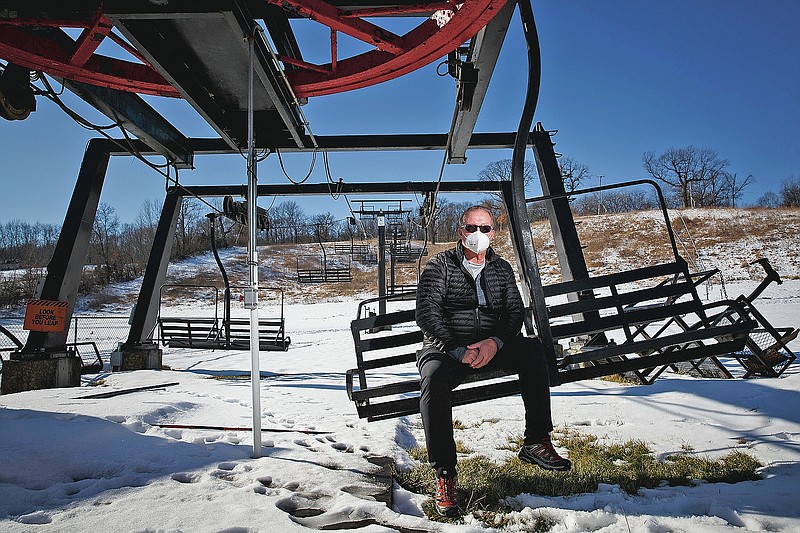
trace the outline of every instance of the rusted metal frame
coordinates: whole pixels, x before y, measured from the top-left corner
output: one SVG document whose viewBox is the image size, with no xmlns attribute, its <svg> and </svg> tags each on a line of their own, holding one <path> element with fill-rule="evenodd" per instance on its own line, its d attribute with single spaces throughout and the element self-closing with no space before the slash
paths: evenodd
<svg viewBox="0 0 800 533">
<path fill-rule="evenodd" d="M 52 19 L 30 18 L 15 18 L 13 19 L 0 19 L 0 27 L 4 26 L 21 27 L 29 27 L 31 26 L 44 28 L 48 27 L 87 28 L 89 24 L 86 20 L 70 19 Z"/>
<path fill-rule="evenodd" d="M 354 18 L 403 15 L 428 15 L 433 12 L 443 10 L 456 11 L 457 7 L 455 3 L 449 2 L 439 2 L 441 3 L 399 5 L 382 7 L 368 8 L 357 8 L 345 10 L 339 9 L 340 18 Z"/>
<path fill-rule="evenodd" d="M 0 28 L 4 25 L 22 27 L 59 28 L 82 28 L 83 31 L 77 42 L 77 46 L 70 59 L 69 64 L 82 67 L 99 46 L 104 38 L 108 38 L 121 48 L 146 65 L 153 68 L 140 53 L 126 41 L 113 32 L 113 23 L 106 17 L 102 11 L 98 10 L 91 21 L 81 20 L 18 19 L 0 19 Z"/>
<path fill-rule="evenodd" d="M 311 19 L 364 42 L 374 45 L 379 49 L 398 55 L 408 50 L 403 38 L 374 24 L 359 18 L 354 19 L 342 17 L 338 8 L 320 0 L 267 0 L 267 2 L 292 11 L 303 17 Z"/>
<path fill-rule="evenodd" d="M 108 18 L 104 16 L 102 10 L 98 11 L 88 25 L 82 32 L 76 42 L 76 48 L 69 60 L 69 63 L 76 66 L 83 66 L 94 53 L 103 41 L 111 32 L 113 28 L 113 24 Z"/>
<path fill-rule="evenodd" d="M 333 60 L 330 69 L 319 65 L 298 59 L 282 55 L 278 55 L 277 58 L 282 62 L 286 64 L 301 68 L 315 71 L 326 75 L 334 73 Z"/>
<path fill-rule="evenodd" d="M 493 18 L 501 7 L 506 4 L 504 0 L 472 0 L 463 5 L 442 28 L 430 18 L 400 38 L 405 52 L 398 54 L 378 49 L 345 59 L 337 59 L 337 75 L 327 75 L 308 69 L 299 69 L 287 74 L 297 96 L 301 98 L 335 93 L 369 86 L 392 79 L 412 71 L 437 59 L 473 36 Z"/>
<path fill-rule="evenodd" d="M 71 79 L 94 85 L 130 92 L 178 98 L 180 95 L 161 75 L 148 65 L 107 57 L 90 56 L 82 66 L 69 63 L 74 51 L 64 48 L 46 36 L 45 31 L 64 31 L 59 29 L 46 28 L 35 32 L 23 31 L 16 27 L 4 27 L 0 24 L 0 55 L 11 62 L 33 70 L 45 72 L 56 77 Z"/>
</svg>

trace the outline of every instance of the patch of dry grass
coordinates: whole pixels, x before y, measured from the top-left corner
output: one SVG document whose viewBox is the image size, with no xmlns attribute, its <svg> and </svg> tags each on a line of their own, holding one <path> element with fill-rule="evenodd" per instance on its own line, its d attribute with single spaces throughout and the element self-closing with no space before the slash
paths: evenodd
<svg viewBox="0 0 800 533">
<path fill-rule="evenodd" d="M 576 217 L 578 234 L 591 276 L 666 262 L 673 257 L 664 220 L 658 212 L 642 212 Z M 739 209 L 735 210 L 703 210 L 669 211 L 681 254 L 693 265 L 696 252 L 707 253 L 710 247 L 727 244 L 737 249 L 743 240 L 758 240 L 771 250 L 770 243 L 796 242 L 800 231 L 800 210 L 778 210 Z M 356 295 L 377 295 L 377 264 L 359 261 L 357 256 L 352 257 L 352 282 L 342 283 L 302 284 L 297 282 L 296 268 L 322 269 L 322 254 L 318 243 L 270 245 L 260 248 L 259 280 L 265 286 L 278 286 L 284 290 L 287 304 L 305 301 L 312 297 L 316 300 Z M 538 220 L 530 224 L 543 281 L 548 285 L 562 280 L 550 225 L 547 220 Z M 233 285 L 244 286 L 247 282 L 246 252 L 243 248 L 226 258 L 226 269 Z M 415 285 L 418 280 L 418 263 L 396 263 L 394 282 L 399 285 Z M 222 286 L 221 276 L 213 268 L 181 279 L 179 283 Z M 517 268 L 508 230 L 500 229 L 493 244 L 496 251 Z M 349 254 L 333 254 L 333 243 L 327 243 L 326 248 L 329 267 L 346 266 L 350 258 Z M 435 254 L 454 245 L 452 241 L 427 245 L 428 255 L 422 257 L 421 268 Z M 796 261 L 800 256 L 800 249 L 789 249 L 784 255 L 787 262 Z M 797 279 L 800 274 L 778 270 L 784 279 Z M 364 243 L 370 245 L 373 251 L 377 249 L 377 239 L 372 238 Z M 390 264 L 387 260 L 387 284 L 391 282 Z M 751 268 L 754 278 L 760 278 L 760 270 Z M 754 258 L 742 251 L 744 263 Z M 748 266 L 743 264 L 741 270 L 747 270 Z"/>
</svg>

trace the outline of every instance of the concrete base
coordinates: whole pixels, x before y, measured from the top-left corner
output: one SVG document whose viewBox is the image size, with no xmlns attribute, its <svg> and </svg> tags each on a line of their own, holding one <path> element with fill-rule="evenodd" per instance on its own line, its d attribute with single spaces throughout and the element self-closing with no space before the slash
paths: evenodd
<svg viewBox="0 0 800 533">
<path fill-rule="evenodd" d="M 145 370 L 162 370 L 162 351 L 155 343 L 150 344 L 132 345 L 122 344 L 117 352 L 112 355 L 112 371 L 118 371 Z"/>
<path fill-rule="evenodd" d="M 27 359 L 14 359 L 3 361 L 2 380 L 0 384 L 0 394 L 7 394 L 32 390 L 63 387 L 76 387 L 80 385 L 81 371 L 81 359 L 71 354 L 65 353 L 56 353 L 47 358 Z"/>
</svg>

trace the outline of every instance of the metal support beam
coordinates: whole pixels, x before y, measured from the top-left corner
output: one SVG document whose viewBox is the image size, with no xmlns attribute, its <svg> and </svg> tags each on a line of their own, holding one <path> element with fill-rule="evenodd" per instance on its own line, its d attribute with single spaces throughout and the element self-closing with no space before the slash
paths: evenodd
<svg viewBox="0 0 800 533">
<path fill-rule="evenodd" d="M 68 89 L 147 144 L 152 150 L 174 162 L 177 168 L 187 169 L 193 167 L 193 153 L 188 147 L 188 140 L 184 135 L 139 96 L 135 94 L 69 80 L 61 80 Z"/>
<path fill-rule="evenodd" d="M 187 138 L 165 118 L 136 94 L 62 78 L 56 78 L 68 89 L 145 143 L 149 149 L 174 161 L 179 168 L 192 168 L 192 154 L 187 145 Z M 44 37 L 66 50 L 75 48 L 75 42 L 66 32 L 58 28 L 39 28 L 33 34 Z"/>
<path fill-rule="evenodd" d="M 459 109 L 456 113 L 452 127 L 450 146 L 448 148 L 448 163 L 466 163 L 466 154 L 490 81 L 516 5 L 516 1 L 509 1 L 474 39 L 475 44 L 470 56 L 467 60 L 472 62 L 478 73 L 478 81 L 473 94 L 470 109 Z M 460 101 L 455 104 L 460 107 Z"/>
<path fill-rule="evenodd" d="M 386 296 L 386 265 L 385 258 L 386 254 L 385 221 L 385 214 L 381 211 L 378 215 L 378 219 L 377 223 L 378 227 L 378 295 L 381 299 Z M 386 302 L 384 298 L 378 301 L 379 315 L 386 315 Z"/>
<path fill-rule="evenodd" d="M 303 147 L 299 147 L 292 143 L 280 144 L 272 147 L 260 144 L 256 138 L 257 149 L 274 148 L 286 153 L 301 153 L 317 151 L 338 152 L 389 151 L 410 151 L 443 150 L 447 143 L 448 133 L 437 134 L 399 134 L 377 135 L 346 135 L 314 136 L 318 144 L 317 148 L 307 148 L 312 145 L 310 137 L 304 137 Z M 231 148 L 229 144 L 219 138 L 188 138 L 188 149 L 196 155 L 207 155 L 240 154 L 240 150 Z M 514 146 L 515 133 L 474 133 L 470 141 L 469 149 L 508 149 Z M 128 145 L 127 139 L 116 139 L 115 142 L 109 141 L 111 155 L 131 155 L 124 147 Z M 133 149 L 143 155 L 158 155 L 156 151 L 143 142 L 135 140 L 131 143 Z"/>
<path fill-rule="evenodd" d="M 537 123 L 532 134 L 534 152 L 542 189 L 544 196 L 563 195 L 560 197 L 546 200 L 545 204 L 553 236 L 559 264 L 564 281 L 589 278 L 589 274 L 576 226 L 559 167 L 550 135 L 543 127 L 541 123 Z M 595 298 L 591 291 L 578 294 L 574 293 L 567 294 L 569 301 Z M 604 345 L 608 343 L 605 334 L 601 332 L 592 341 L 592 345 Z M 585 313 L 580 319 L 594 317 L 599 318 L 599 312 Z"/>
<path fill-rule="evenodd" d="M 131 2 L 109 2 L 105 7 L 107 15 L 123 35 L 143 56 L 217 132 L 231 149 L 244 149 L 247 141 L 247 39 L 253 32 L 254 21 L 246 2 L 236 1 L 214 10 L 182 13 L 179 17 L 167 13 L 155 18 L 151 4 L 133 3 L 138 12 L 127 10 Z M 260 148 L 270 148 L 287 143 L 296 147 L 310 148 L 314 144 L 303 144 L 308 138 L 303 134 L 304 126 L 289 90 L 269 52 L 267 41 L 259 34 L 255 41 L 255 72 L 257 81 L 255 98 L 256 138 Z M 194 38 L 201 33 L 214 34 L 213 40 Z"/>
<path fill-rule="evenodd" d="M 532 264 L 537 262 L 536 251 L 533 247 L 530 251 L 526 250 L 523 232 L 530 232 L 530 223 L 526 213 L 519 213 L 517 204 L 514 200 L 514 188 L 511 182 L 505 180 L 501 185 L 501 193 L 508 216 L 511 241 L 522 286 L 521 295 L 526 309 L 531 308 L 532 291 L 531 286 L 532 281 L 529 272 L 538 271 L 538 265 Z M 534 336 L 536 331 L 531 313 L 525 313 L 523 318 L 526 332 L 529 336 Z M 527 229 L 523 227 L 524 223 L 528 225 Z"/>
<path fill-rule="evenodd" d="M 70 321 L 74 308 L 81 276 L 87 255 L 95 217 L 110 157 L 106 142 L 91 139 L 86 149 L 73 193 L 54 252 L 53 257 L 48 265 L 46 277 L 39 295 L 40 299 L 64 301 L 68 302 L 66 324 Z M 16 356 L 22 359 L 57 350 L 64 350 L 68 331 L 58 333 L 30 332 L 25 347 Z"/>
<path fill-rule="evenodd" d="M 559 197 L 545 202 L 547 212 L 555 242 L 558 259 L 564 281 L 588 278 L 588 272 L 568 197 Z M 542 123 L 537 123 L 532 134 L 534 153 L 541 185 L 544 196 L 566 194 L 562 177 L 554 149 L 554 145 L 548 132 L 543 129 Z"/>
<path fill-rule="evenodd" d="M 353 183 L 345 182 L 336 185 L 337 194 L 402 194 L 434 192 L 437 188 L 437 182 L 433 181 L 419 182 L 387 182 Z M 258 196 L 289 196 L 312 195 L 330 195 L 330 183 L 292 184 L 286 184 L 259 184 L 257 190 Z M 187 185 L 170 190 L 176 194 L 206 197 L 245 196 L 247 187 L 242 185 L 196 186 Z M 438 185 L 439 192 L 499 192 L 502 183 L 494 181 L 471 181 L 449 182 L 445 181 Z"/>
<path fill-rule="evenodd" d="M 164 282 L 173 244 L 182 197 L 173 191 L 166 196 L 152 246 L 139 295 L 134 311 L 128 338 L 126 344 L 132 346 L 138 345 L 148 341 L 155 326 L 158 314 L 160 289 Z"/>
</svg>

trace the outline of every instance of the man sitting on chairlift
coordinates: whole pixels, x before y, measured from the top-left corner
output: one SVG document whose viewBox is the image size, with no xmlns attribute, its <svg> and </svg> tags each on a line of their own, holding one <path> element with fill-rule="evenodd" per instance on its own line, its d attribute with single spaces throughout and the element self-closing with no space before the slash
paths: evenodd
<svg viewBox="0 0 800 533">
<path fill-rule="evenodd" d="M 416 321 L 424 334 L 424 345 L 417 353 L 417 364 L 421 378 L 420 407 L 424 428 L 429 461 L 437 475 L 435 502 L 437 511 L 446 517 L 459 514 L 456 493 L 456 445 L 454 440 L 451 392 L 471 373 L 495 369 L 509 369 L 518 374 L 525 413 L 524 443 L 518 453 L 520 459 L 548 470 L 569 471 L 572 463 L 558 454 L 549 439 L 552 428 L 548 371 L 541 343 L 538 338 L 524 337 L 521 332 L 524 308 L 511 265 L 495 253 L 490 244 L 495 235 L 493 214 L 484 206 L 472 206 L 462 214 L 457 232 L 459 240 L 455 248 L 437 254 L 428 261 L 420 277 L 416 303 Z"/>
</svg>

